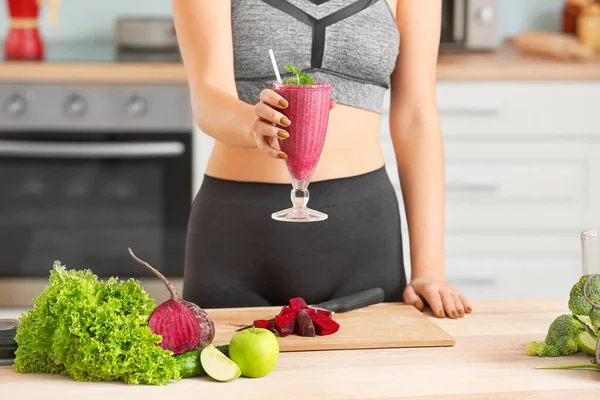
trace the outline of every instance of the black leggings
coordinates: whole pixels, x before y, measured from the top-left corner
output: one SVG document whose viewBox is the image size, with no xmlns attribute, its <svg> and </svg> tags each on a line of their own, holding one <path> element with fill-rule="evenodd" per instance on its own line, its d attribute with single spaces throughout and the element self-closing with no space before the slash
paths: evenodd
<svg viewBox="0 0 600 400">
<path fill-rule="evenodd" d="M 401 226 L 398 199 L 384 167 L 375 171 L 358 176 L 310 183 L 310 197 L 308 206 L 328 214 L 329 218 L 323 222 L 297 223 L 278 222 L 271 219 L 271 213 L 291 206 L 290 193 L 292 185 L 230 181 L 205 176 L 199 192 L 193 202 L 188 228 L 185 263 L 184 290 L 183 297 L 204 308 L 274 306 L 287 304 L 290 298 L 302 296 L 310 305 L 370 288 L 381 287 L 385 292 L 385 301 L 401 301 L 406 282 L 402 253 Z"/>
</svg>

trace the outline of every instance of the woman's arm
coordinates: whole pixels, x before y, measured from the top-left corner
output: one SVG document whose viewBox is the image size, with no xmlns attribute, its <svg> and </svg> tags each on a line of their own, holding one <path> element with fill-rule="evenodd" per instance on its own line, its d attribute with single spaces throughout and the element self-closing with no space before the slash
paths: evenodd
<svg viewBox="0 0 600 400">
<path fill-rule="evenodd" d="M 411 281 L 404 294 L 405 301 L 422 309 L 424 299 L 430 306 L 437 317 L 457 317 L 471 311 L 469 303 L 463 295 L 445 284 L 444 249 L 444 152 L 436 96 L 436 81 L 437 59 L 440 40 L 442 0 L 398 0 L 397 18 L 401 39 L 401 48 L 396 68 L 392 77 L 390 129 L 398 165 L 399 174 L 408 222 L 412 271 Z"/>
<path fill-rule="evenodd" d="M 275 126 L 278 124 L 284 127 L 290 125 L 282 121 L 283 115 L 272 107 L 284 108 L 288 103 L 272 90 L 266 90 L 261 93 L 261 100 L 254 106 L 238 100 L 235 84 L 231 22 L 231 0 L 172 0 L 173 15 L 180 49 L 191 93 L 195 121 L 203 132 L 226 145 L 245 148 L 258 148 L 272 157 L 281 157 L 281 152 L 273 147 L 278 134 L 285 129 Z"/>
</svg>

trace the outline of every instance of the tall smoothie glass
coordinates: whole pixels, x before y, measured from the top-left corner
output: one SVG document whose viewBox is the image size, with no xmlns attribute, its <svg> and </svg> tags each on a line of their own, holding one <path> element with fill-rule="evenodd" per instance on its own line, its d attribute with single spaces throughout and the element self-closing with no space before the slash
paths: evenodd
<svg viewBox="0 0 600 400">
<path fill-rule="evenodd" d="M 291 122 L 290 126 L 286 128 L 290 136 L 286 139 L 279 139 L 280 149 L 287 154 L 288 158 L 284 160 L 293 189 L 291 194 L 292 207 L 272 214 L 272 218 L 279 221 L 292 222 L 311 222 L 322 221 L 328 218 L 327 214 L 308 208 L 309 194 L 308 187 L 319 161 L 326 136 L 329 119 L 332 85 L 327 82 L 316 82 L 306 85 L 289 84 L 274 82 L 272 89 L 286 99 L 290 105 L 281 111 Z"/>
</svg>

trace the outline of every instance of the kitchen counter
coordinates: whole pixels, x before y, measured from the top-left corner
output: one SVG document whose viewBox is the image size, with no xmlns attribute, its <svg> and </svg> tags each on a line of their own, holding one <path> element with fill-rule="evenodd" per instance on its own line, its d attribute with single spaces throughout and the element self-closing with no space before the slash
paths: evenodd
<svg viewBox="0 0 600 400">
<path fill-rule="evenodd" d="M 486 53 L 440 53 L 437 74 L 439 81 L 548 81 L 565 80 L 569 81 L 600 80 L 600 55 L 592 61 L 584 62 L 565 62 L 521 55 L 511 49 L 503 48 L 496 52 Z M 182 63 L 149 63 L 80 61 L 74 62 L 61 61 L 48 63 L 8 62 L 0 63 L 0 82 L 71 82 L 75 83 L 86 82 L 116 83 L 125 82 L 129 83 L 154 82 L 187 84 L 186 77 Z"/>
<path fill-rule="evenodd" d="M 291 353 L 282 353 L 276 369 L 267 377 L 259 379 L 240 379 L 227 383 L 214 382 L 207 378 L 188 379 L 162 387 L 138 386 L 131 387 L 118 383 L 79 383 L 63 376 L 17 374 L 9 367 L 0 367 L 0 384 L 3 398 L 31 399 L 35 398 L 86 399 L 128 399 L 132 398 L 157 399 L 260 399 L 271 398 L 294 399 L 399 399 L 490 400 L 509 399 L 514 400 L 599 399 L 600 373 L 586 370 L 533 370 L 538 365 L 582 363 L 588 362 L 591 356 L 582 354 L 554 359 L 531 357 L 524 353 L 525 345 L 531 340 L 543 340 L 549 325 L 557 315 L 568 311 L 565 299 L 541 300 L 482 301 L 474 302 L 474 313 L 462 319 L 456 320 L 431 318 L 457 340 L 456 346 L 445 348 L 420 348 Z"/>
</svg>

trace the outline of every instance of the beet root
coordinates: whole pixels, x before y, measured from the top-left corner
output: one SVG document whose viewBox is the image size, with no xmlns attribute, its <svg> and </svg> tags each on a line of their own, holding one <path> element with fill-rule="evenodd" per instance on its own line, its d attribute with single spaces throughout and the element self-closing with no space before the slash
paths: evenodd
<svg viewBox="0 0 600 400">
<path fill-rule="evenodd" d="M 208 313 L 194 303 L 184 300 L 180 300 L 194 315 L 198 323 L 200 330 L 200 340 L 196 348 L 201 350 L 209 344 L 213 342 L 215 335 L 215 327 L 214 322 L 208 314 Z"/>
<path fill-rule="evenodd" d="M 256 320 L 253 322 L 253 326 L 256 328 L 260 328 L 267 329 L 272 331 L 274 328 L 274 324 L 269 320 Z"/>
<path fill-rule="evenodd" d="M 275 328 L 281 337 L 284 337 L 294 333 L 296 316 L 296 313 L 286 313 L 288 314 L 281 315 L 275 318 Z"/>
<path fill-rule="evenodd" d="M 315 328 L 310 315 L 306 310 L 302 310 L 297 313 L 296 319 L 296 332 L 299 336 L 308 337 L 315 337 Z"/>
<path fill-rule="evenodd" d="M 291 299 L 290 298 L 289 303 L 291 308 L 296 310 L 308 308 L 308 306 L 305 300 L 301 297 L 296 297 Z"/>
<path fill-rule="evenodd" d="M 181 354 L 196 348 L 200 340 L 200 330 L 192 311 L 180 302 L 172 300 L 168 300 L 155 309 L 149 320 L 148 325 L 153 333 L 162 336 L 162 340 L 158 345 L 163 349 L 172 351 L 176 355 Z"/>
<path fill-rule="evenodd" d="M 332 334 L 338 331 L 340 326 L 338 323 L 329 317 L 322 315 L 316 314 L 312 316 L 312 321 L 314 325 L 317 334 L 323 336 Z"/>
<path fill-rule="evenodd" d="M 213 341 L 215 334 L 214 322 L 206 312 L 196 304 L 182 299 L 171 282 L 157 270 L 144 261 L 140 259 L 129 249 L 131 257 L 155 274 L 165 285 L 170 292 L 171 298 L 158 306 L 153 312 L 149 320 L 148 325 L 154 334 L 161 335 L 163 339 L 159 346 L 166 350 L 170 350 L 177 354 L 196 349 L 202 349 Z"/>
</svg>

